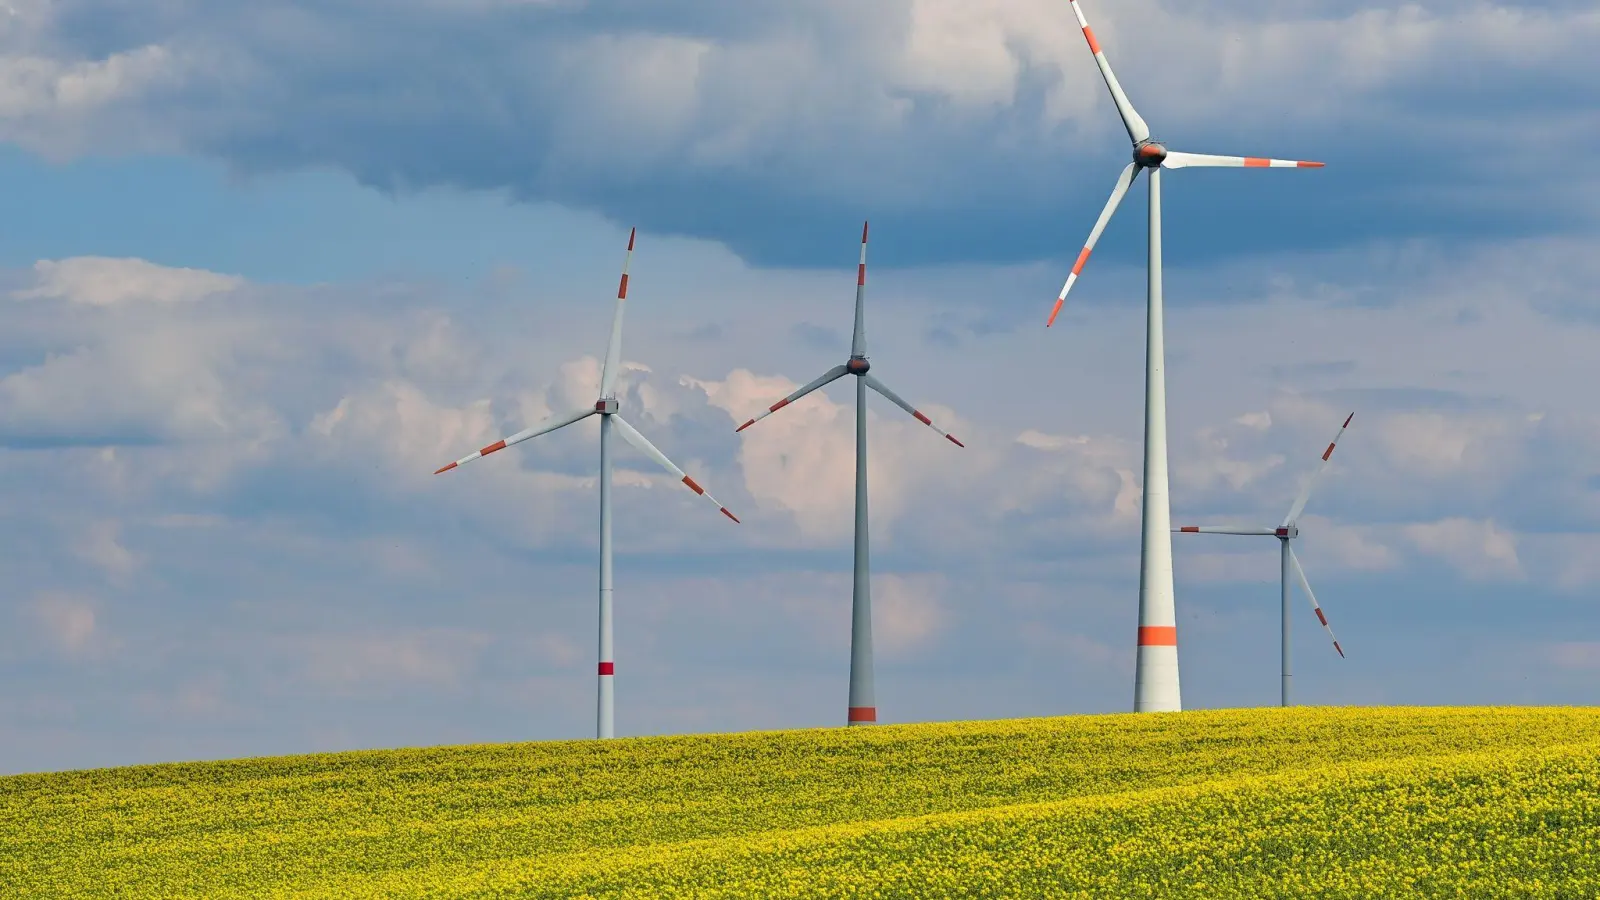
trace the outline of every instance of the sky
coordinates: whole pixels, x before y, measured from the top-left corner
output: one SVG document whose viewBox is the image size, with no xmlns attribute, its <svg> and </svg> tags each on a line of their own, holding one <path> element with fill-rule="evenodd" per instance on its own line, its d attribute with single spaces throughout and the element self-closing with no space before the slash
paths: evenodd
<svg viewBox="0 0 1600 900">
<path fill-rule="evenodd" d="M 0 7 L 0 629 L 0 773 L 397 746 L 581 738 L 594 734 L 598 425 L 593 419 L 436 478 L 434 468 L 548 415 L 593 403 L 626 236 L 637 225 L 620 392 L 623 415 L 744 521 L 736 526 L 628 447 L 617 450 L 616 719 L 619 736 L 842 725 L 849 653 L 853 392 L 842 382 L 735 436 L 736 425 L 848 355 L 860 222 L 873 222 L 866 326 L 874 373 L 966 443 L 958 449 L 877 397 L 868 403 L 879 721 L 903 722 L 1126 711 L 1132 708 L 1144 387 L 1144 184 L 1132 190 L 1053 329 L 1043 320 L 1129 149 L 1068 5 L 1060 0 L 783 0 L 762 4 L 715 0 L 11 0 Z M 1324 160 L 1320 170 L 1180 170 L 1164 181 L 1173 524 L 1277 525 L 1345 415 L 1356 414 L 1302 519 L 1297 552 L 1348 657 L 1336 656 L 1302 595 L 1293 597 L 1296 700 L 1316 704 L 1593 704 L 1600 679 L 1600 326 L 1600 173 L 1587 164 L 1600 137 L 1600 12 L 1590 3 L 1085 2 L 1101 43 L 1154 134 L 1177 150 Z M 1174 535 L 1183 702 L 1188 709 L 1271 705 L 1278 699 L 1278 564 L 1271 541 Z"/>
</svg>

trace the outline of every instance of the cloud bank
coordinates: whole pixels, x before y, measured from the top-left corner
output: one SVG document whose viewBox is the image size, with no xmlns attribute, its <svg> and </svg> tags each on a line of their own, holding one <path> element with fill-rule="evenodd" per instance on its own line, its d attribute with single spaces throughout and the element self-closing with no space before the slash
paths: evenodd
<svg viewBox="0 0 1600 900">
<path fill-rule="evenodd" d="M 10 547 L 0 659 L 12 674 L 1 751 L 14 769 L 358 746 L 582 736 L 591 728 L 596 439 L 592 420 L 436 478 L 435 467 L 548 414 L 592 401 L 609 313 L 602 277 L 591 292 L 490 278 L 470 287 L 376 283 L 287 288 L 135 261 L 58 259 L 6 274 L 11 294 L 0 301 L 0 474 L 7 496 L 0 527 Z M 1594 319 L 1556 299 L 1580 295 L 1591 265 L 1560 240 L 1506 246 L 1412 248 L 1399 276 L 1383 249 L 1279 260 L 1273 275 L 1175 268 L 1194 300 L 1170 313 L 1174 519 L 1275 523 L 1345 414 L 1357 415 L 1303 520 L 1302 560 L 1352 659 L 1337 661 L 1301 619 L 1304 694 L 1312 702 L 1568 702 L 1581 698 L 1600 544 L 1600 419 L 1592 405 Z M 975 304 L 964 279 L 944 270 L 894 272 L 876 281 L 868 311 L 874 372 L 965 440 L 959 450 L 885 402 L 869 407 L 882 706 L 895 721 L 1125 709 L 1128 702 L 1137 575 L 1142 313 L 1135 305 L 1085 304 L 1050 331 Z M 733 427 L 847 353 L 851 272 L 754 271 L 712 247 L 683 245 L 675 267 L 636 266 L 620 398 L 630 420 L 745 520 L 735 527 L 639 455 L 618 452 L 618 718 L 625 733 L 833 724 L 840 716 L 847 655 L 852 423 L 850 391 L 824 391 L 736 436 Z M 1275 561 L 1265 547 L 1192 536 L 1175 542 L 1188 705 L 1246 705 L 1275 697 Z M 1007 291 L 1034 273 L 995 267 L 970 276 Z M 748 284 L 811 302 L 752 306 Z M 1417 662 L 1422 635 L 1451 653 Z M 772 341 L 771 334 L 814 333 L 820 341 Z"/>
<path fill-rule="evenodd" d="M 0 39 L 0 137 L 59 159 L 87 153 L 185 153 L 220 159 L 242 173 L 331 167 L 389 191 L 451 185 L 588 210 L 649 229 L 722 241 L 748 260 L 771 264 L 815 264 L 832 256 L 830 234 L 868 216 L 915 233 L 902 262 L 1011 261 L 1071 255 L 1126 152 L 1120 129 L 1069 9 L 1057 0 L 976 3 L 951 0 L 728 2 L 294 2 L 27 0 L 10 4 Z M 1315 247 L 1429 233 L 1536 235 L 1592 224 L 1596 181 L 1579 170 L 1548 178 L 1554 148 L 1593 145 L 1600 131 L 1586 98 L 1600 71 L 1588 49 L 1600 42 L 1600 14 L 1587 4 L 1234 2 L 1197 6 L 1141 0 L 1087 8 L 1127 88 L 1160 135 L 1192 151 L 1325 159 L 1334 165 L 1314 175 L 1221 173 L 1186 179 L 1174 213 L 1234 218 L 1237 234 L 1193 239 L 1208 252 Z"/>
</svg>

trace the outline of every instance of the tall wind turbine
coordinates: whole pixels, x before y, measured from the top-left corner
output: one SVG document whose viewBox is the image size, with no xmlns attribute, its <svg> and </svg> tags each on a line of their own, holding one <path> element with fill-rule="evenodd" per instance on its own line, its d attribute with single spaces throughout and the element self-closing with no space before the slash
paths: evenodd
<svg viewBox="0 0 1600 900">
<path fill-rule="evenodd" d="M 1281 576 L 1280 580 L 1281 638 L 1281 706 L 1289 706 L 1291 693 L 1290 636 L 1290 578 L 1291 570 L 1305 592 L 1320 623 L 1327 632 L 1335 650 L 1343 658 L 1343 651 L 1315 597 L 1290 543 L 1300 535 L 1297 522 L 1319 478 L 1326 469 L 1338 441 L 1354 417 L 1351 412 L 1328 446 L 1282 523 L 1275 528 L 1244 528 L 1232 526 L 1184 526 L 1174 530 L 1179 533 L 1201 533 L 1276 537 L 1280 542 Z"/>
<path fill-rule="evenodd" d="M 1162 142 L 1152 139 L 1150 129 L 1131 104 L 1117 80 L 1077 0 L 1069 0 L 1133 145 L 1133 161 L 1124 169 L 1059 294 L 1046 326 L 1053 323 L 1107 224 L 1140 171 L 1149 170 L 1148 306 L 1141 564 L 1135 696 L 1135 711 L 1175 711 L 1181 708 L 1171 550 L 1167 449 L 1161 249 L 1161 170 L 1189 167 L 1322 167 L 1320 162 L 1197 154 L 1169 151 Z"/>
<path fill-rule="evenodd" d="M 491 444 L 437 470 L 436 475 L 526 440 L 558 430 L 593 415 L 601 415 L 600 444 L 600 555 L 599 578 L 599 647 L 597 709 L 597 738 L 614 738 L 613 652 L 612 603 L 613 599 L 611 487 L 612 481 L 611 434 L 613 426 L 626 441 L 648 456 L 697 494 L 704 496 L 726 516 L 737 523 L 738 519 L 619 415 L 615 387 L 620 368 L 620 347 L 625 303 L 629 282 L 628 268 L 634 248 L 636 232 L 634 228 L 630 234 L 618 290 L 611 332 L 602 372 L 599 397 L 592 407 L 554 416 L 534 426 Z"/>
<path fill-rule="evenodd" d="M 869 387 L 959 447 L 963 444 L 869 373 L 871 367 L 866 351 L 864 324 L 864 301 L 868 226 L 864 223 L 862 235 L 851 352 L 845 363 L 834 367 L 737 428 L 737 433 L 810 393 L 848 374 L 856 376 L 856 455 L 854 565 L 852 599 L 851 653 L 847 723 L 852 726 L 877 722 L 871 620 L 867 469 L 866 391 Z"/>
</svg>

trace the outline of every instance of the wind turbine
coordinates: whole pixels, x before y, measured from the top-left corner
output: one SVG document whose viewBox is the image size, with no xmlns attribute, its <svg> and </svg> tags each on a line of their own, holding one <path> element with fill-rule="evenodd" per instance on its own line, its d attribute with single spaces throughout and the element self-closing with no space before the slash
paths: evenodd
<svg viewBox="0 0 1600 900">
<path fill-rule="evenodd" d="M 1344 653 L 1315 597 L 1290 543 L 1300 535 L 1297 523 L 1316 483 L 1325 470 L 1339 440 L 1353 418 L 1351 413 L 1328 446 L 1282 523 L 1276 528 L 1243 528 L 1232 526 L 1184 526 L 1174 530 L 1180 533 L 1201 533 L 1276 537 L 1280 542 L 1281 576 L 1280 583 L 1281 617 L 1281 706 L 1289 706 L 1291 677 L 1290 654 L 1290 575 L 1292 571 L 1311 603 L 1314 611 L 1340 657 L 1344 659 Z"/>
<path fill-rule="evenodd" d="M 612 479 L 611 434 L 613 426 L 626 441 L 648 456 L 697 494 L 704 496 L 726 516 L 737 523 L 738 519 L 619 415 L 615 387 L 620 368 L 620 346 L 625 303 L 629 281 L 628 269 L 635 243 L 636 229 L 631 229 L 620 280 L 611 332 L 602 372 L 599 397 L 593 406 L 549 418 L 539 424 L 493 443 L 437 470 L 436 475 L 535 437 L 553 432 L 593 415 L 600 415 L 600 545 L 599 592 L 599 646 L 597 716 L 597 738 L 614 738 L 614 700 L 612 679 L 614 675 L 612 611 L 613 590 L 611 490 Z"/>
<path fill-rule="evenodd" d="M 847 722 L 850 726 L 877 722 L 875 697 L 870 588 L 867 467 L 866 391 L 869 387 L 959 447 L 963 444 L 869 373 L 871 368 L 866 351 L 864 324 L 864 302 L 868 225 L 863 224 L 851 352 L 846 362 L 831 369 L 738 427 L 736 434 L 812 392 L 848 374 L 856 376 L 856 454 L 854 564 L 852 598 L 851 654 Z"/>
<path fill-rule="evenodd" d="M 1163 143 L 1152 138 L 1149 127 L 1127 99 L 1077 1 L 1069 0 L 1133 145 L 1133 161 L 1125 167 L 1062 288 L 1046 326 L 1053 323 L 1101 235 L 1140 170 L 1149 170 L 1148 305 L 1141 565 L 1135 696 L 1135 711 L 1179 711 L 1181 707 L 1171 549 L 1164 367 L 1164 339 L 1161 252 L 1161 170 L 1189 167 L 1321 167 L 1323 163 L 1248 157 L 1220 156 L 1169 151 Z"/>
</svg>

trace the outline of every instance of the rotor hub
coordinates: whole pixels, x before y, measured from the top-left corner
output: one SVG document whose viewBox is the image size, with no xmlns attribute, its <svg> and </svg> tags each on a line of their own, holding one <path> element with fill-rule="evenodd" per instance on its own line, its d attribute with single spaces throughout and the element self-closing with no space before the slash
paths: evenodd
<svg viewBox="0 0 1600 900">
<path fill-rule="evenodd" d="M 866 358 L 862 357 L 851 357 L 846 364 L 846 368 L 848 373 L 859 376 L 865 375 L 870 369 L 870 364 Z"/>
<path fill-rule="evenodd" d="M 1166 158 L 1168 152 L 1164 145 L 1151 139 L 1135 145 L 1133 156 L 1135 164 L 1145 168 L 1158 168 Z"/>
</svg>

